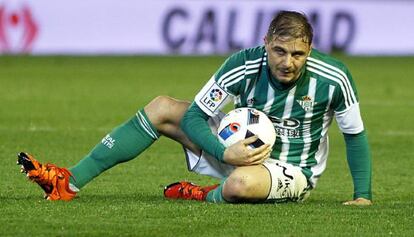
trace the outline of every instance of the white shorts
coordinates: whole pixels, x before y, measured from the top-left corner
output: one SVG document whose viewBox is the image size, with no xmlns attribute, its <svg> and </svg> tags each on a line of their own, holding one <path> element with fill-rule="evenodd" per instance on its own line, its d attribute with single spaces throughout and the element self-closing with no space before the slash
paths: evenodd
<svg viewBox="0 0 414 237">
<path fill-rule="evenodd" d="M 267 169 L 271 177 L 271 188 L 267 200 L 276 202 L 299 201 L 305 200 L 309 195 L 310 186 L 309 186 L 306 178 L 299 167 L 273 159 L 267 159 L 263 164 Z M 203 152 L 200 157 L 198 156 L 188 149 L 184 148 L 187 161 L 188 170 L 199 174 L 206 175 L 222 179 L 223 178 L 228 177 L 235 168 L 234 166 L 220 162 L 215 158 L 208 154 Z"/>
<path fill-rule="evenodd" d="M 277 202 L 296 201 L 303 201 L 310 196 L 310 186 L 308 183 L 306 176 L 302 173 L 301 168 L 288 163 L 273 159 L 267 159 L 263 164 L 268 170 L 270 174 L 271 178 L 271 189 L 267 200 L 273 200 Z"/>
</svg>

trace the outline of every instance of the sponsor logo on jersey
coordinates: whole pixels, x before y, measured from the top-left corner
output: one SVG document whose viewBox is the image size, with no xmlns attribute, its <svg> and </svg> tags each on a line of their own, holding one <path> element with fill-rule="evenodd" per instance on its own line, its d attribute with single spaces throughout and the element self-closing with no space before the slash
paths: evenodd
<svg viewBox="0 0 414 237">
<path fill-rule="evenodd" d="M 229 94 L 216 84 L 214 83 L 201 98 L 199 101 L 209 110 L 212 112 L 215 112 L 225 100 Z"/>
<path fill-rule="evenodd" d="M 268 116 L 272 122 L 275 128 L 276 134 L 276 135 L 280 137 L 295 138 L 300 138 L 300 131 L 299 129 L 300 125 L 300 121 L 296 119 L 292 118 L 289 118 L 283 119 L 273 116 Z"/>
<path fill-rule="evenodd" d="M 107 135 L 103 138 L 101 142 L 102 144 L 110 149 L 112 149 L 115 144 L 115 139 L 113 139 L 109 134 Z"/>
<path fill-rule="evenodd" d="M 301 100 L 296 100 L 305 111 L 308 111 L 313 108 L 313 106 L 317 104 L 318 103 L 314 101 L 310 96 L 306 95 L 304 96 L 303 96 Z"/>
<path fill-rule="evenodd" d="M 239 123 L 229 123 L 225 128 L 220 131 L 219 136 L 224 140 L 225 140 L 231 136 L 235 133 L 240 130 L 240 126 L 241 127 Z"/>
</svg>

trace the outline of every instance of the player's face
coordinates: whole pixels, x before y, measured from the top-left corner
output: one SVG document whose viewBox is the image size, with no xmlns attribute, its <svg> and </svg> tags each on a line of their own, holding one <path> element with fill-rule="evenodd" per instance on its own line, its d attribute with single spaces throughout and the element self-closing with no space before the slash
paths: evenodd
<svg viewBox="0 0 414 237">
<path fill-rule="evenodd" d="M 291 83 L 295 81 L 300 75 L 301 70 L 305 63 L 307 58 L 311 51 L 311 47 L 308 42 L 301 38 L 273 38 L 272 39 L 265 37 L 265 46 L 268 56 L 268 65 L 272 74 L 276 79 L 282 83 Z"/>
</svg>

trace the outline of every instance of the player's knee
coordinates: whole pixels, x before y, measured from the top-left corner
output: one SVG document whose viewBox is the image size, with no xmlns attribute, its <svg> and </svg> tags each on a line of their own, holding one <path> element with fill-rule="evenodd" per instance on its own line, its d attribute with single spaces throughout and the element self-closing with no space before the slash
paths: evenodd
<svg viewBox="0 0 414 237">
<path fill-rule="evenodd" d="M 257 184 L 255 178 L 250 175 L 246 174 L 237 174 L 237 173 L 229 176 L 224 185 L 222 194 L 224 198 L 228 201 L 233 202 L 247 201 L 251 199 L 255 196 L 254 194 Z"/>
<path fill-rule="evenodd" d="M 177 101 L 168 96 L 167 96 L 162 95 L 155 98 L 145 107 L 145 111 L 148 117 L 153 119 L 151 119 L 154 124 L 157 124 L 165 122 L 170 118 L 171 108 L 173 108 L 176 102 Z"/>
<path fill-rule="evenodd" d="M 171 97 L 163 95 L 159 96 L 158 96 L 152 100 L 149 104 L 152 107 L 157 108 L 157 110 L 165 113 L 167 111 L 177 103 L 177 101 Z"/>
</svg>

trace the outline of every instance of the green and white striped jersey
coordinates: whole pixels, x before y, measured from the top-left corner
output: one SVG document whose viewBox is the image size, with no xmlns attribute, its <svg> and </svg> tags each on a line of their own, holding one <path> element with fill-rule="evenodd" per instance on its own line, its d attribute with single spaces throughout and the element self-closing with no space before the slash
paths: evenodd
<svg viewBox="0 0 414 237">
<path fill-rule="evenodd" d="M 229 101 L 233 100 L 236 107 L 252 107 L 260 110 L 267 114 L 273 123 L 277 134 L 277 139 L 273 148 L 272 158 L 284 161 L 301 167 L 303 172 L 314 188 L 318 179 L 326 167 L 326 162 L 328 155 L 328 128 L 334 116 L 340 128 L 343 133 L 354 134 L 361 133 L 364 129 L 360 114 L 357 94 L 352 78 L 347 68 L 339 61 L 314 49 L 309 56 L 298 80 L 288 87 L 278 82 L 271 74 L 267 64 L 267 54 L 263 46 L 243 50 L 230 56 L 196 96 L 195 102 L 204 112 L 211 116 L 215 116 Z"/>
</svg>

